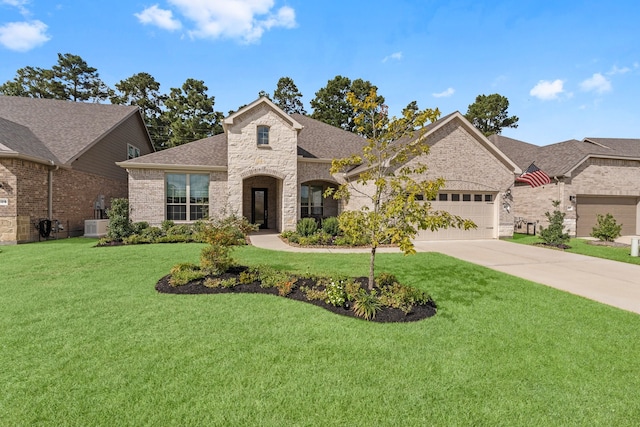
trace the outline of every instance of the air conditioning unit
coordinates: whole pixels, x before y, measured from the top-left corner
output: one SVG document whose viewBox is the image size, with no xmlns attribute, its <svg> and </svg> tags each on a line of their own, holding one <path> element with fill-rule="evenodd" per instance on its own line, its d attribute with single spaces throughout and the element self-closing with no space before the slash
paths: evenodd
<svg viewBox="0 0 640 427">
<path fill-rule="evenodd" d="M 106 236 L 107 232 L 107 228 L 109 221 L 108 219 L 94 219 L 90 220 L 85 220 L 84 237 L 96 238 L 100 238 Z"/>
</svg>

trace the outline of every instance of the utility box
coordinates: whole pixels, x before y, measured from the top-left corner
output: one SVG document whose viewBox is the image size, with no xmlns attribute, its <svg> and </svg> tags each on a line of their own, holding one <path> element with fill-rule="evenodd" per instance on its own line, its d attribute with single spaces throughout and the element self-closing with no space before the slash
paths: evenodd
<svg viewBox="0 0 640 427">
<path fill-rule="evenodd" d="M 91 220 L 85 220 L 84 233 L 84 237 L 93 238 L 99 238 L 103 237 L 107 235 L 107 227 L 110 219 L 93 219 Z"/>
<path fill-rule="evenodd" d="M 636 237 L 633 237 L 631 240 L 631 256 L 636 257 L 640 256 L 639 255 L 640 238 Z"/>
</svg>

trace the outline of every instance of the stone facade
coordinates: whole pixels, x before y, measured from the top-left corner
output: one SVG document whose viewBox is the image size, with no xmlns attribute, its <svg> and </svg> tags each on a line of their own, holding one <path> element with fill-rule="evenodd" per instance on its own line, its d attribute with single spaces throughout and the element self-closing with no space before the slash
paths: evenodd
<svg viewBox="0 0 640 427">
<path fill-rule="evenodd" d="M 323 190 L 336 185 L 344 178 L 330 175 L 331 159 L 298 156 L 298 136 L 302 126 L 268 101 L 261 100 L 225 119 L 227 159 L 224 166 L 219 158 L 211 167 L 225 170 L 210 173 L 210 215 L 239 213 L 251 220 L 254 210 L 252 196 L 255 189 L 265 189 L 267 193 L 267 227 L 276 231 L 293 230 L 301 216 L 301 189 L 303 185 L 322 186 Z M 447 122 L 430 135 L 431 153 L 424 160 L 429 166 L 426 178 L 444 177 L 447 181 L 446 191 L 473 191 L 490 194 L 500 207 L 495 209 L 494 237 L 509 236 L 513 234 L 513 213 L 502 207 L 504 191 L 513 183 L 514 175 L 513 166 L 485 139 L 466 128 L 461 117 Z M 191 168 L 186 164 L 165 164 L 166 158 L 151 163 L 121 164 L 129 170 L 129 196 L 132 221 L 145 221 L 158 226 L 165 218 L 165 176 L 167 172 L 186 173 L 202 173 L 207 166 L 200 164 Z M 357 209 L 368 201 L 354 194 L 347 205 L 330 197 L 323 200 L 323 217 L 336 216 L 344 209 Z M 258 129 L 261 125 L 269 128 L 269 144 L 258 144 Z M 323 143 L 323 134 L 316 136 L 314 143 Z M 363 191 L 370 192 L 373 187 L 367 186 Z"/>
</svg>

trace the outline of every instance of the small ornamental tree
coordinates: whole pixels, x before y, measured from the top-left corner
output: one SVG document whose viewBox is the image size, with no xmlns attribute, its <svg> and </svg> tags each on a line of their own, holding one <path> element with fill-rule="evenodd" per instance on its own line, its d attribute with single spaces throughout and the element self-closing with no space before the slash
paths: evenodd
<svg viewBox="0 0 640 427">
<path fill-rule="evenodd" d="M 329 189 L 324 195 L 347 201 L 354 194 L 367 200 L 359 210 L 343 212 L 339 217 L 340 227 L 346 237 L 359 240 L 365 235 L 371 244 L 368 286 L 371 291 L 374 285 L 375 257 L 377 248 L 384 244 L 395 244 L 406 254 L 416 253 L 412 240 L 419 230 L 428 229 L 434 231 L 442 228 L 455 227 L 467 229 L 476 227 L 473 222 L 443 211 L 433 211 L 428 201 L 435 199 L 440 188 L 444 186 L 444 179 L 428 180 L 424 179 L 426 168 L 423 164 L 408 161 L 428 153 L 429 146 L 423 137 L 425 125 L 439 118 L 439 110 L 411 108 L 404 108 L 402 118 L 388 117 L 386 107 L 380 104 L 376 89 L 372 88 L 363 101 L 351 92 L 346 96 L 355 113 L 354 121 L 359 128 L 358 132 L 362 133 L 364 126 L 371 127 L 371 135 L 361 155 L 332 160 L 331 175 L 344 174 L 344 182 L 335 189 Z"/>
<path fill-rule="evenodd" d="M 552 203 L 554 209 L 553 213 L 547 212 L 545 214 L 549 223 L 548 228 L 540 227 L 540 237 L 547 245 L 559 247 L 566 245 L 570 238 L 568 234 L 564 232 L 564 223 L 565 213 L 561 212 L 558 208 L 561 202 L 555 199 Z"/>
<path fill-rule="evenodd" d="M 597 238 L 601 241 L 613 242 L 617 238 L 621 236 L 622 224 L 618 224 L 613 216 L 609 213 L 605 214 L 607 215 L 597 214 L 597 222 L 596 226 L 592 228 L 591 236 Z"/>
</svg>

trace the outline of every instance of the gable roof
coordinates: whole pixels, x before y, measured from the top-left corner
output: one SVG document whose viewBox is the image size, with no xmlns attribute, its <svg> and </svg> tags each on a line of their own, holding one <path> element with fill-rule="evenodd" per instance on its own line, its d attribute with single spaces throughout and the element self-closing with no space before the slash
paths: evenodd
<svg viewBox="0 0 640 427">
<path fill-rule="evenodd" d="M 86 151 L 117 126 L 132 115 L 139 114 L 138 107 L 106 104 L 98 104 L 46 99 L 31 98 L 8 96 L 0 96 L 0 117 L 29 129 L 33 136 L 54 156 L 51 160 L 60 164 L 69 164 L 79 155 Z M 32 141 L 29 146 L 33 146 L 36 142 Z"/>
<path fill-rule="evenodd" d="M 246 113 L 249 109 L 265 104 L 282 116 L 298 132 L 297 143 L 297 154 L 303 158 L 328 160 L 360 153 L 367 140 L 362 137 L 325 123 L 300 114 L 288 115 L 266 98 L 261 98 L 231 115 L 225 121 L 225 133 L 206 138 L 129 160 L 117 163 L 120 167 L 131 168 L 164 169 L 222 170 L 227 168 L 227 126 L 232 125 L 239 116 Z"/>
<path fill-rule="evenodd" d="M 493 135 L 488 137 L 524 170 L 532 163 L 551 176 L 568 176 L 577 167 L 590 157 L 602 157 L 619 158 L 640 159 L 640 139 L 592 138 L 586 138 L 580 141 L 574 139 L 544 146 L 538 146 L 499 135 Z"/>
<path fill-rule="evenodd" d="M 212 170 L 226 170 L 227 166 L 227 134 L 224 133 L 163 150 L 125 161 L 115 163 L 119 166 L 127 168 L 150 169 L 167 169 Z"/>
<path fill-rule="evenodd" d="M 452 122 L 456 122 L 466 130 L 486 149 L 492 154 L 503 164 L 510 170 L 517 174 L 521 172 L 519 165 L 514 162 L 498 147 L 488 139 L 474 126 L 457 110 L 431 123 L 424 127 L 420 135 L 410 138 L 401 139 L 395 143 L 400 144 L 410 144 L 419 139 L 426 139 L 427 144 L 432 147 L 440 140 L 435 138 L 430 138 L 433 134 L 446 125 Z M 369 167 L 365 165 L 360 165 L 348 172 L 349 176 L 357 175 Z"/>
</svg>

